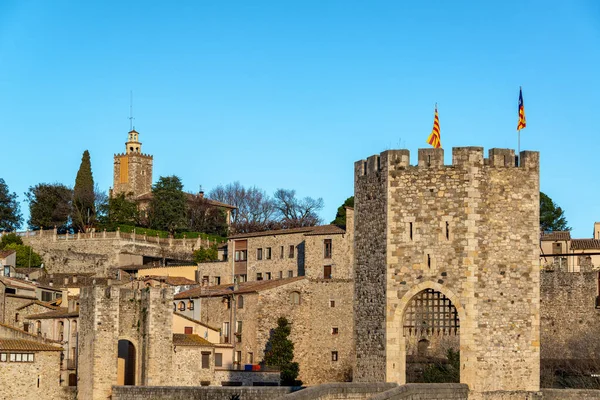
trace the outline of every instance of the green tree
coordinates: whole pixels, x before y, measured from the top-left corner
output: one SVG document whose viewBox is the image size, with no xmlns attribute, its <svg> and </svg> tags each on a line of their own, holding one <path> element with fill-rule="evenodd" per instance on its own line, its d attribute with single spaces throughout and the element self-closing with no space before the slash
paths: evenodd
<svg viewBox="0 0 600 400">
<path fill-rule="evenodd" d="M 16 193 L 10 193 L 8 187 L 3 178 L 0 178 L 0 231 L 13 231 L 19 228 L 23 220 L 20 210 L 20 206 L 18 202 Z"/>
<path fill-rule="evenodd" d="M 116 225 L 120 224 L 133 225 L 137 225 L 139 222 L 139 211 L 136 203 L 128 198 L 124 193 L 120 193 L 108 199 L 106 215 L 105 216 L 109 224 Z"/>
<path fill-rule="evenodd" d="M 266 345 L 264 363 L 268 366 L 276 366 L 280 368 L 281 378 L 281 384 L 288 386 L 302 384 L 296 380 L 299 373 L 299 363 L 293 362 L 294 354 L 294 344 L 289 338 L 291 331 L 291 326 L 288 320 L 284 317 L 280 317 L 277 322 L 277 327 L 271 330 L 270 338 Z"/>
<path fill-rule="evenodd" d="M 548 196 L 542 192 L 540 192 L 540 228 L 542 232 L 557 231 L 566 231 L 571 230 L 564 215 L 564 211 Z"/>
<path fill-rule="evenodd" d="M 347 198 L 344 202 L 339 208 L 338 206 L 337 212 L 335 218 L 331 223 L 332 224 L 344 228 L 346 227 L 346 208 L 344 207 L 349 207 L 353 208 L 354 206 L 354 196 L 350 196 L 352 197 Z"/>
<path fill-rule="evenodd" d="M 60 231 L 66 231 L 69 227 L 69 217 L 71 213 L 72 195 L 72 190 L 66 186 L 60 183 L 48 184 L 43 183 L 32 187 L 25 194 L 29 204 L 30 214 L 28 225 L 30 229 L 51 229 L 56 226 Z"/>
<path fill-rule="evenodd" d="M 447 350 L 448 363 L 437 363 L 427 366 L 423 371 L 423 378 L 425 383 L 460 383 L 460 352 L 451 348 Z"/>
<path fill-rule="evenodd" d="M 71 217 L 74 229 L 84 232 L 88 231 L 90 227 L 94 225 L 96 212 L 95 205 L 95 199 L 94 182 L 91 167 L 90 153 L 86 149 L 83 154 L 79 170 L 77 174 L 73 191 L 72 213 Z"/>
<path fill-rule="evenodd" d="M 193 258 L 194 262 L 199 263 L 207 262 L 218 261 L 218 251 L 216 245 L 213 245 L 208 248 L 201 247 L 193 252 Z"/>
<path fill-rule="evenodd" d="M 152 188 L 152 198 L 149 210 L 149 217 L 150 227 L 154 229 L 166 230 L 173 234 L 175 231 L 187 228 L 187 220 L 186 216 L 187 208 L 187 201 L 180 178 L 176 176 L 170 176 L 168 177 L 160 177 L 158 181 Z"/>
<path fill-rule="evenodd" d="M 12 244 L 24 245 L 23 244 L 23 242 L 21 238 L 14 233 L 8 233 L 10 234 L 3 235 L 0 241 L 0 249 L 4 249 L 7 245 Z"/>
<path fill-rule="evenodd" d="M 6 250 L 16 250 L 16 268 L 39 267 L 42 263 L 42 259 L 40 255 L 34 251 L 30 246 L 17 244 L 18 243 L 12 243 L 5 246 Z"/>
</svg>

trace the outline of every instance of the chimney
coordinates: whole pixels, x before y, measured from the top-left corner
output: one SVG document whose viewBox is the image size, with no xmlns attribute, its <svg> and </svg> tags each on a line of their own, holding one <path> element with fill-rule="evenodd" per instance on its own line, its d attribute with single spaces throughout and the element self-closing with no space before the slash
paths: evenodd
<svg viewBox="0 0 600 400">
<path fill-rule="evenodd" d="M 204 198 L 204 191 L 199 191 L 198 195 L 200 199 Z"/>
</svg>

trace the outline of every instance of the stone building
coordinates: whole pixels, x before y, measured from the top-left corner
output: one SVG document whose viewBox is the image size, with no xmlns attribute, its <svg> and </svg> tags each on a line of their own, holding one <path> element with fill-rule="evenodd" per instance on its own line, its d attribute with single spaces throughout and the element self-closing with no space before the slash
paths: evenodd
<svg viewBox="0 0 600 400">
<path fill-rule="evenodd" d="M 125 144 L 126 148 L 124 153 L 114 155 L 114 170 L 113 174 L 114 180 L 111 196 L 121 194 L 135 198 L 150 192 L 152 187 L 153 156 L 142 153 L 142 144 L 139 140 L 139 133 L 133 129 L 128 134 L 128 139 Z"/>
<path fill-rule="evenodd" d="M 317 279 L 351 279 L 353 274 L 352 269 L 353 245 L 354 234 L 353 229 L 353 208 L 347 208 L 347 226 L 346 230 L 334 225 L 329 225 L 276 230 L 238 234 L 229 237 L 227 252 L 231 260 L 231 269 L 238 282 L 289 278 L 299 276 L 304 276 Z"/>
<path fill-rule="evenodd" d="M 457 335 L 460 346 L 460 381 L 468 384 L 474 394 L 495 391 L 539 391 L 540 351 L 539 292 L 539 154 L 535 152 L 520 152 L 521 165 L 516 168 L 514 150 L 492 148 L 487 159 L 480 147 L 459 147 L 452 150 L 452 165 L 444 165 L 444 149 L 418 149 L 418 165 L 411 165 L 409 150 L 390 150 L 355 163 L 355 322 L 356 355 L 355 380 L 361 382 L 405 382 L 407 346 L 413 336 L 426 339 L 434 335 Z"/>
<path fill-rule="evenodd" d="M 224 346 L 216 349 L 216 368 L 244 369 L 246 365 L 260 364 L 264 357 L 265 348 L 270 336 L 270 330 L 276 327 L 278 317 L 285 316 L 292 324 L 291 340 L 294 344 L 294 360 L 300 364 L 300 379 L 307 385 L 351 380 L 354 356 L 352 329 L 352 300 L 353 286 L 350 279 L 300 276 L 300 277 L 243 282 L 238 285 L 224 285 L 213 287 L 201 287 L 176 295 L 173 306 L 181 314 L 191 316 L 205 324 L 220 327 L 220 343 Z"/>
<path fill-rule="evenodd" d="M 591 268 L 595 266 L 600 266 L 600 222 L 595 222 L 593 237 L 580 239 L 572 238 L 569 231 L 542 232 L 540 240 L 540 256 L 542 265 L 563 271 L 572 272 L 583 272 L 580 260 L 584 260 L 583 264 Z M 589 262 L 585 260 L 589 258 Z"/>
<path fill-rule="evenodd" d="M 60 387 L 60 371 L 59 367 L 61 348 L 31 340 L 21 339 L 8 339 L 0 337 L 0 398 L 5 399 L 67 399 L 71 397 Z"/>
</svg>

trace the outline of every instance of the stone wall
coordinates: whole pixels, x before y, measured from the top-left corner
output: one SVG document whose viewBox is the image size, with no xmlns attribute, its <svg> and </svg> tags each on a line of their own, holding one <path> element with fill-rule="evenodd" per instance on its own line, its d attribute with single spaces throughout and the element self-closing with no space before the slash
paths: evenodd
<svg viewBox="0 0 600 400">
<path fill-rule="evenodd" d="M 114 171 L 113 194 L 125 193 L 126 194 L 132 193 L 134 197 L 150 192 L 152 187 L 152 171 L 153 157 L 149 155 L 137 153 L 129 153 L 127 154 L 115 154 L 114 159 Z M 121 173 L 121 168 L 127 168 L 124 172 L 128 179 L 124 182 L 120 179 Z M 124 157 L 127 161 L 123 162 Z"/>
<path fill-rule="evenodd" d="M 349 234 L 323 235 L 305 235 L 305 276 L 314 279 L 324 279 L 324 266 L 331 266 L 331 278 L 336 279 L 353 279 L 353 236 Z M 332 244 L 332 253 L 330 258 L 324 258 L 324 240 L 331 240 Z"/>
<path fill-rule="evenodd" d="M 265 400 L 277 398 L 293 390 L 289 387 L 146 387 L 124 386 L 114 386 L 113 391 L 112 400 L 186 400 L 190 399 L 203 400 L 222 400 L 231 398 L 232 395 L 239 395 L 241 400 Z"/>
<path fill-rule="evenodd" d="M 206 382 L 212 385 L 220 383 L 214 375 L 215 371 L 214 366 L 214 347 L 190 346 L 175 346 L 173 358 L 173 371 L 174 377 L 173 382 L 178 386 L 199 386 Z M 202 368 L 202 353 L 210 353 L 208 368 Z"/>
<path fill-rule="evenodd" d="M 497 389 L 535 391 L 539 389 L 539 178 L 538 152 L 521 152 L 521 167 L 514 167 L 514 151 L 502 149 L 490 149 L 489 158 L 484 160 L 482 147 L 453 148 L 453 166 L 443 166 L 443 149 L 420 149 L 418 166 L 409 166 L 409 153 L 405 150 L 388 151 L 355 164 L 356 274 L 357 375 L 360 380 L 405 382 L 405 342 L 403 325 L 404 313 L 411 299 L 422 290 L 431 289 L 445 295 L 457 309 L 460 320 L 461 380 L 477 392 L 492 391 Z"/>
<path fill-rule="evenodd" d="M 253 386 L 257 383 L 261 385 L 267 383 L 273 386 L 279 386 L 280 380 L 280 372 L 257 371 L 231 370 L 217 369 L 219 370 L 215 370 L 214 381 L 216 385 L 221 385 L 224 383 L 241 383 L 242 386 Z"/>
<path fill-rule="evenodd" d="M 323 400 L 346 399 L 357 399 L 355 400 L 369 399 L 375 394 L 388 391 L 398 386 L 394 383 L 328 383 L 302 389 L 285 395 L 277 400 Z"/>
<path fill-rule="evenodd" d="M 5 399 L 70 399 L 69 391 L 65 391 L 60 385 L 59 381 L 60 375 L 60 351 L 41 351 L 35 353 L 34 363 L 0 362 L 0 398 Z"/>
<path fill-rule="evenodd" d="M 233 281 L 233 266 L 231 261 L 217 261 L 219 262 L 198 263 L 197 268 L 198 282 L 202 282 L 205 275 L 209 277 L 208 285 L 227 284 L 231 284 Z M 220 277 L 220 283 L 218 283 L 216 277 Z"/>
</svg>

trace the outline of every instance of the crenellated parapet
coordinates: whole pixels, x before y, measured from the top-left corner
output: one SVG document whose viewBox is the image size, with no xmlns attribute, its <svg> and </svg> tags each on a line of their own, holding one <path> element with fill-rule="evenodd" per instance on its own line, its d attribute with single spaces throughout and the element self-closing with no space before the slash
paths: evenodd
<svg viewBox="0 0 600 400">
<path fill-rule="evenodd" d="M 507 149 L 495 148 L 489 149 L 487 158 L 484 157 L 484 149 L 480 147 L 453 147 L 452 152 L 452 164 L 448 165 L 444 164 L 444 149 L 426 148 L 418 150 L 418 159 L 416 164 L 410 164 L 410 151 L 405 149 L 389 150 L 383 152 L 355 162 L 355 173 L 357 177 L 385 171 L 403 171 L 409 169 L 415 169 L 444 168 L 453 169 L 471 167 L 494 168 L 512 168 L 526 170 L 539 170 L 539 152 L 531 151 L 521 151 L 520 156 L 521 162 L 519 166 L 514 149 Z"/>
<path fill-rule="evenodd" d="M 114 154 L 114 158 L 128 156 L 130 157 L 135 156 L 150 159 L 152 160 L 153 159 L 153 155 L 142 153 L 137 153 L 133 152 L 135 153 L 118 153 Z"/>
</svg>

